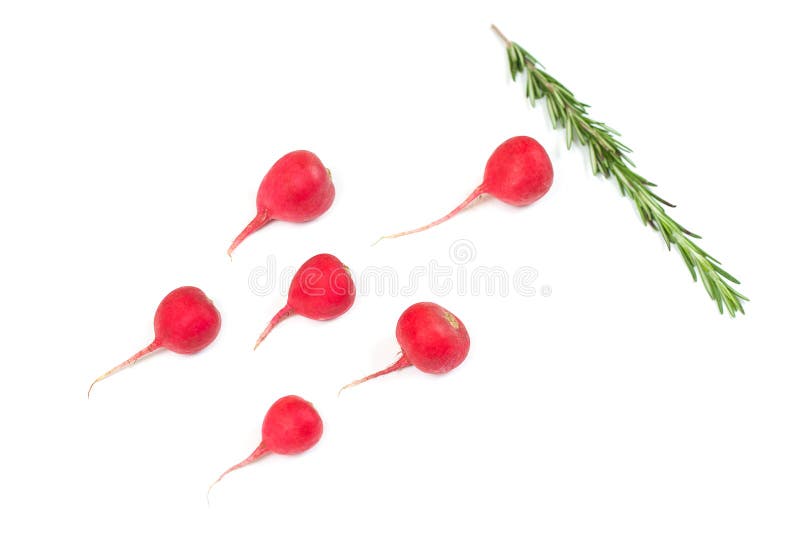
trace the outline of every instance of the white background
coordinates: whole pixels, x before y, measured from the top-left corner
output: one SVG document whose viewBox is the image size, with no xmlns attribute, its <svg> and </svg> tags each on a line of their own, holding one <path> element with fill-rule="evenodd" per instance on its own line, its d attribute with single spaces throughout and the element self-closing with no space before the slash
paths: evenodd
<svg viewBox="0 0 800 534">
<path fill-rule="evenodd" d="M 0 531 L 77 530 L 84 532 L 432 532 L 797 533 L 800 529 L 800 364 L 797 357 L 796 213 L 798 188 L 796 27 L 783 2 L 525 2 L 402 4 L 139 2 L 3 2 L 0 12 L 0 227 L 3 236 L 0 500 Z M 624 137 L 642 174 L 660 185 L 659 193 L 678 204 L 672 215 L 705 238 L 702 244 L 743 282 L 747 315 L 734 320 L 717 314 L 715 306 L 610 182 L 591 176 L 585 151 L 564 149 L 563 132 L 551 132 L 541 107 L 532 111 L 509 76 L 502 44 L 488 29 L 491 22 L 518 41 Z M 255 354 L 251 344 L 285 297 L 252 293 L 247 277 L 272 254 L 281 269 L 324 251 L 336 254 L 357 273 L 371 266 L 393 266 L 402 281 L 415 265 L 453 265 L 447 250 L 456 239 L 470 239 L 477 255 L 468 266 L 536 267 L 536 287 L 551 286 L 552 296 L 432 295 L 426 284 L 411 296 L 362 294 L 347 315 L 326 324 L 295 317 L 279 326 Z M 542 142 L 555 163 L 555 185 L 539 203 L 519 210 L 488 199 L 435 230 L 369 248 L 376 236 L 426 223 L 455 206 L 479 183 L 486 158 L 500 141 L 524 133 Z M 224 250 L 252 215 L 259 180 L 277 157 L 298 147 L 313 150 L 332 171 L 338 194 L 331 210 L 309 225 L 275 223 L 244 242 L 230 263 Z M 396 318 L 409 304 L 433 298 L 457 314 L 469 328 L 473 345 L 464 365 L 439 378 L 408 369 L 336 396 L 338 386 L 394 361 Z M 93 378 L 151 341 L 153 310 L 168 291 L 186 283 L 202 287 L 222 310 L 223 328 L 215 344 L 192 358 L 161 353 L 99 384 L 88 402 L 84 392 Z M 231 475 L 205 500 L 206 487 L 223 469 L 247 456 L 259 441 L 262 416 L 274 399 L 293 392 L 314 401 L 326 424 L 319 446 L 298 457 L 271 457 Z"/>
</svg>

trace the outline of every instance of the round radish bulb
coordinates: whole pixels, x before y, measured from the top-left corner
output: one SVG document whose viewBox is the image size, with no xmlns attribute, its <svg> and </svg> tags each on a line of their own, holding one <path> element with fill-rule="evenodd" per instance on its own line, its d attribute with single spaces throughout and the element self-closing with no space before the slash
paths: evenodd
<svg viewBox="0 0 800 534">
<path fill-rule="evenodd" d="M 283 455 L 292 455 L 301 453 L 311 448 L 320 440 L 323 429 L 322 419 L 312 404 L 298 396 L 290 395 L 278 399 L 268 410 L 262 424 L 262 441 L 249 457 L 228 469 L 210 486 L 208 491 L 225 476 L 230 472 L 245 466 L 259 459 L 270 452 Z"/>
<path fill-rule="evenodd" d="M 506 203 L 516 206 L 526 206 L 544 196 L 551 187 L 553 179 L 553 168 L 549 157 L 543 147 L 535 140 L 526 136 L 517 136 L 507 140 L 495 149 L 486 164 L 483 181 L 459 206 L 443 217 L 429 224 L 412 230 L 384 236 L 378 240 L 399 237 L 419 232 L 445 222 L 464 209 L 482 194 L 488 194 Z"/>
<path fill-rule="evenodd" d="M 470 339 L 464 324 L 452 313 L 435 303 L 421 302 L 411 306 L 402 313 L 396 327 L 396 337 L 401 348 L 401 356 L 396 362 L 387 368 L 344 386 L 342 390 L 375 378 L 413 365 L 422 371 L 435 374 L 446 373 L 461 364 L 469 352 Z"/>
<path fill-rule="evenodd" d="M 153 342 L 130 358 L 98 377 L 90 386 L 87 397 L 96 383 L 116 372 L 133 364 L 140 359 L 158 349 L 163 348 L 179 354 L 190 355 L 198 352 L 210 344 L 217 336 L 221 326 L 220 314 L 212 302 L 201 289 L 190 286 L 184 286 L 171 291 L 159 304 L 154 317 L 154 328 L 155 334 Z"/>
<path fill-rule="evenodd" d="M 295 274 L 290 285 L 287 303 L 273 318 L 259 337 L 255 345 L 254 351 L 277 324 L 293 314 L 297 314 L 315 320 L 329 320 L 344 314 L 353 304 L 355 297 L 355 286 L 348 268 L 337 258 L 330 254 L 319 254 L 306 261 Z"/>
<path fill-rule="evenodd" d="M 256 200 L 257 214 L 253 219 L 236 238 L 228 249 L 229 256 L 245 238 L 271 221 L 276 220 L 290 222 L 306 222 L 321 216 L 331 205 L 335 195 L 335 189 L 329 171 L 314 153 L 304 150 L 297 150 L 284 155 L 272 166 L 264 177 L 259 188 Z"/>
</svg>

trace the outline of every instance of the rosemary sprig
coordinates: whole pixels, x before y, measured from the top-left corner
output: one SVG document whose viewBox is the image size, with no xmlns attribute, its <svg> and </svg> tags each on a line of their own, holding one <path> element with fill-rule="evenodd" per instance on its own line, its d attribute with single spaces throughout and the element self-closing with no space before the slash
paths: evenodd
<svg viewBox="0 0 800 534">
<path fill-rule="evenodd" d="M 738 280 L 722 268 L 720 262 L 699 247 L 695 241 L 699 236 L 678 223 L 666 213 L 665 207 L 676 207 L 654 193 L 652 189 L 657 186 L 633 171 L 634 164 L 629 156 L 630 149 L 619 141 L 620 134 L 605 124 L 589 117 L 587 113 L 589 106 L 577 100 L 571 91 L 546 72 L 538 61 L 518 44 L 507 39 L 493 24 L 492 29 L 502 40 L 506 46 L 511 76 L 515 81 L 518 74 L 524 77 L 526 84 L 526 95 L 533 107 L 543 97 L 553 128 L 565 128 L 566 140 L 568 150 L 575 142 L 588 147 L 592 173 L 615 179 L 623 196 L 629 197 L 633 202 L 643 223 L 650 226 L 661 235 L 670 250 L 673 246 L 680 253 L 695 282 L 699 277 L 710 297 L 716 301 L 720 314 L 726 309 L 733 318 L 737 312 L 744 313 L 743 302 L 750 300 L 734 289 L 731 284 L 739 284 Z"/>
</svg>

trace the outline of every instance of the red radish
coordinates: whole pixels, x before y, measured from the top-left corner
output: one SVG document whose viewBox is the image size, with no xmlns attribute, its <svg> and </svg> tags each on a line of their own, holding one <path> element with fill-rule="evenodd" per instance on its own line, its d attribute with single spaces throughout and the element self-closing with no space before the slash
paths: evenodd
<svg viewBox="0 0 800 534">
<path fill-rule="evenodd" d="M 262 441 L 249 457 L 228 469 L 209 487 L 208 491 L 226 475 L 259 459 L 270 452 L 285 455 L 292 455 L 301 453 L 311 448 L 320 440 L 323 429 L 323 423 L 318 413 L 311 403 L 294 394 L 278 399 L 268 410 L 262 424 Z"/>
<path fill-rule="evenodd" d="M 161 301 L 155 313 L 154 324 L 155 336 L 153 342 L 130 358 L 98 377 L 91 385 L 87 394 L 89 396 L 94 385 L 99 381 L 120 370 L 133 364 L 143 357 L 160 348 L 164 348 L 179 354 L 187 355 L 196 353 L 210 344 L 217 336 L 221 326 L 220 314 L 212 302 L 201 289 L 190 286 L 183 286 L 172 291 Z"/>
<path fill-rule="evenodd" d="M 276 325 L 291 315 L 296 314 L 315 320 L 329 320 L 344 314 L 353 304 L 355 297 L 355 286 L 348 268 L 335 256 L 328 254 L 319 254 L 306 261 L 295 274 L 290 285 L 287 304 L 275 315 L 259 337 L 254 347 L 254 351 Z"/>
<path fill-rule="evenodd" d="M 268 171 L 261 182 L 256 199 L 257 214 L 253 219 L 236 238 L 228 249 L 229 256 L 244 239 L 273 220 L 292 222 L 306 222 L 321 216 L 331 205 L 335 195 L 335 189 L 331 179 L 330 171 L 325 167 L 317 156 L 310 151 L 298 150 L 289 153 L 280 158 Z"/>
<path fill-rule="evenodd" d="M 396 337 L 401 348 L 401 356 L 396 362 L 387 368 L 344 386 L 342 390 L 362 383 L 366 381 L 413 365 L 426 373 L 441 374 L 452 370 L 463 362 L 469 350 L 470 339 L 464 324 L 453 314 L 437 304 L 428 302 L 420 302 L 409 307 L 401 314 L 396 327 Z"/>
<path fill-rule="evenodd" d="M 507 140 L 495 149 L 486 164 L 483 181 L 460 205 L 443 217 L 429 224 L 412 230 L 384 236 L 379 239 L 394 238 L 420 232 L 447 221 L 465 208 L 482 194 L 489 194 L 506 203 L 516 206 L 526 206 L 544 196 L 551 187 L 553 179 L 553 168 L 549 157 L 543 147 L 535 140 L 526 136 L 517 136 Z"/>
</svg>

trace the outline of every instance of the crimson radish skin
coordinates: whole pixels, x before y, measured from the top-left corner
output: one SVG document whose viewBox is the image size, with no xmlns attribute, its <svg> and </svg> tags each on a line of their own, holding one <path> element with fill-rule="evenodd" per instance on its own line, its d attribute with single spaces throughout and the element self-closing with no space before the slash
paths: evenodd
<svg viewBox="0 0 800 534">
<path fill-rule="evenodd" d="M 340 391 L 386 374 L 411 366 L 415 367 L 426 373 L 441 374 L 448 372 L 461 364 L 467 356 L 470 345 L 470 339 L 464 324 L 452 313 L 439 305 L 429 302 L 420 302 L 411 306 L 402 313 L 396 327 L 396 337 L 401 348 L 401 356 L 395 363 L 385 369 L 372 374 L 344 386 Z"/>
<path fill-rule="evenodd" d="M 223 472 L 213 484 L 209 487 L 208 491 L 230 472 L 245 466 L 261 458 L 266 454 L 273 453 L 283 455 L 292 455 L 301 453 L 311 448 L 320 440 L 323 430 L 323 423 L 321 417 L 311 403 L 298 396 L 290 395 L 278 399 L 268 410 L 262 424 L 262 441 L 246 459 Z"/>
<path fill-rule="evenodd" d="M 171 291 L 160 303 L 154 316 L 154 340 L 146 347 L 130 358 L 96 378 L 88 390 L 87 398 L 90 394 L 95 384 L 116 372 L 134 364 L 138 360 L 158 349 L 163 348 L 179 354 L 188 355 L 195 354 L 210 344 L 218 335 L 221 325 L 221 318 L 218 310 L 202 290 L 191 286 L 184 286 Z"/>
<path fill-rule="evenodd" d="M 340 316 L 352 307 L 355 299 L 355 286 L 348 268 L 337 258 L 330 254 L 319 254 L 309 259 L 299 268 L 290 285 L 287 303 L 272 319 L 259 337 L 254 347 L 254 351 L 278 323 L 295 314 L 316 320 L 329 320 Z"/>
<path fill-rule="evenodd" d="M 388 238 L 395 238 L 423 231 L 447 221 L 469 205 L 482 194 L 487 194 L 513 206 L 527 206 L 544 196 L 551 187 L 553 179 L 553 168 L 549 157 L 543 147 L 535 139 L 525 136 L 517 136 L 507 140 L 497 147 L 488 160 L 485 168 L 483 181 L 462 203 L 445 216 L 429 224 L 415 229 L 381 237 L 378 241 Z"/>
<path fill-rule="evenodd" d="M 306 150 L 299 150 L 288 153 L 275 162 L 263 178 L 258 191 L 256 201 L 257 213 L 253 219 L 234 240 L 228 250 L 229 257 L 244 239 L 273 220 L 299 223 L 313 220 L 328 210 L 334 200 L 335 190 L 329 171 L 315 154 Z"/>
</svg>

